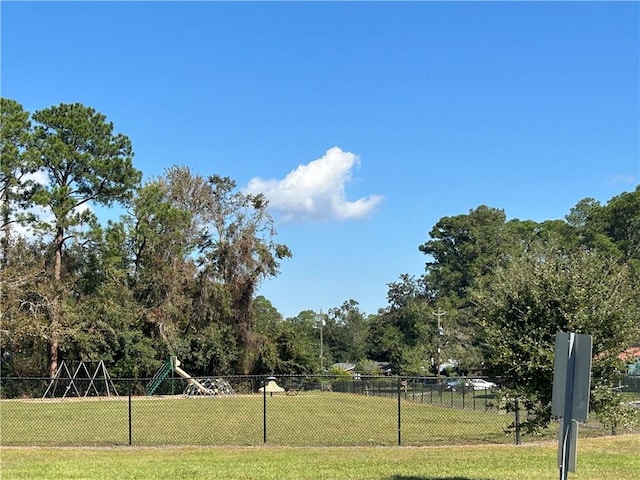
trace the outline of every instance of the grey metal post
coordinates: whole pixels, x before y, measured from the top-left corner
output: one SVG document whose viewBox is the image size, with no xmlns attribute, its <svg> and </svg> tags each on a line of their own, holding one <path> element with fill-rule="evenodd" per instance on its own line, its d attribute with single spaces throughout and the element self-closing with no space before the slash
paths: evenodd
<svg viewBox="0 0 640 480">
<path fill-rule="evenodd" d="M 562 452 L 560 474 L 560 480 L 567 480 L 568 476 L 570 457 L 569 453 L 571 450 L 571 436 L 570 434 L 572 426 L 573 386 L 573 381 L 575 373 L 575 334 L 570 332 L 569 337 L 567 368 L 567 373 L 565 385 L 564 406 L 564 413 L 562 425 Z"/>
</svg>

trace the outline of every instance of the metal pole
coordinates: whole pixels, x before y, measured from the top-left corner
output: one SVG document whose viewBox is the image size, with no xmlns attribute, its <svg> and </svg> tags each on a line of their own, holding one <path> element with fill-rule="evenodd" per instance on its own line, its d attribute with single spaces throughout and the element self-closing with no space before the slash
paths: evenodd
<svg viewBox="0 0 640 480">
<path fill-rule="evenodd" d="M 438 307 L 438 311 L 433 313 L 437 318 L 437 329 L 436 333 L 437 341 L 436 369 L 436 382 L 439 388 L 439 384 L 441 357 L 440 359 L 441 353 L 441 344 L 440 337 L 444 334 L 443 330 L 441 326 L 441 322 L 440 317 L 447 314 L 445 312 L 441 312 L 440 307 Z"/>
<path fill-rule="evenodd" d="M 465 407 L 465 392 L 466 390 L 464 384 L 461 384 L 462 400 L 462 408 L 464 411 Z"/>
<path fill-rule="evenodd" d="M 570 332 L 569 337 L 567 368 L 567 373 L 565 385 L 564 412 L 562 427 L 562 435 L 561 439 L 562 443 L 561 457 L 560 480 L 567 480 L 568 476 L 570 458 L 571 446 L 572 410 L 573 398 L 573 386 L 575 367 L 575 334 Z"/>
<path fill-rule="evenodd" d="M 266 389 L 266 376 L 263 380 L 263 443 L 266 444 L 267 442 L 267 412 Z"/>
<path fill-rule="evenodd" d="M 128 441 L 129 446 L 132 446 L 132 403 L 131 386 L 129 390 L 128 401 L 128 416 L 129 438 L 129 443 Z"/>
<path fill-rule="evenodd" d="M 397 421 L 397 430 L 398 446 L 401 446 L 401 386 L 400 375 L 397 378 L 397 412 L 398 416 Z"/>
<path fill-rule="evenodd" d="M 514 403 L 515 405 L 515 441 L 516 445 L 520 445 L 521 443 L 521 435 L 520 412 L 520 408 L 518 399 L 516 399 Z"/>
</svg>

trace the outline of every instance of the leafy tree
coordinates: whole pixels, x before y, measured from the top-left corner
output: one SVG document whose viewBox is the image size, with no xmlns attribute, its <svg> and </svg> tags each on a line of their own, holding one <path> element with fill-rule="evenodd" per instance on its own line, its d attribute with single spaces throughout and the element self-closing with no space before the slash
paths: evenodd
<svg viewBox="0 0 640 480">
<path fill-rule="evenodd" d="M 230 301 L 232 325 L 241 354 L 238 367 L 242 373 L 249 373 L 255 360 L 256 348 L 252 331 L 254 322 L 253 309 L 253 299 L 256 289 L 265 278 L 277 276 L 280 261 L 292 255 L 288 246 L 274 242 L 276 233 L 270 216 L 267 211 L 267 200 L 261 195 L 245 194 L 236 190 L 236 183 L 229 178 L 214 175 L 208 178 L 208 194 L 205 199 L 207 207 L 201 245 L 203 273 L 208 281 L 215 283 L 222 283 Z"/>
<path fill-rule="evenodd" d="M 297 346 L 298 353 L 297 358 L 304 357 L 304 361 L 299 362 L 304 365 L 303 371 L 325 373 L 327 366 L 337 361 L 334 357 L 327 341 L 327 337 L 331 338 L 331 332 L 328 326 L 332 321 L 326 313 L 318 312 L 311 310 L 304 310 L 292 318 L 287 318 L 286 322 L 292 326 L 286 329 L 291 333 L 292 337 L 290 343 L 296 342 L 298 338 L 302 339 L 300 345 Z M 324 334 L 321 343 L 320 328 Z"/>
<path fill-rule="evenodd" d="M 206 326 L 193 315 L 193 307 L 200 293 L 193 284 L 197 271 L 196 265 L 189 257 L 194 250 L 193 239 L 188 236 L 193 215 L 185 209 L 175 205 L 170 198 L 169 189 L 163 178 L 144 185 L 132 203 L 132 216 L 124 219 L 127 253 L 130 262 L 129 283 L 134 298 L 140 308 L 140 316 L 144 330 L 149 337 L 153 338 L 156 350 L 164 357 L 181 353 L 182 337 L 195 330 L 201 330 Z M 206 309 L 202 314 L 207 315 Z"/>
<path fill-rule="evenodd" d="M 271 364 L 270 342 L 253 332 L 255 320 L 253 309 L 254 293 L 263 279 L 277 274 L 280 261 L 292 254 L 287 247 L 274 241 L 275 233 L 272 220 L 266 211 L 267 201 L 260 195 L 246 195 L 237 191 L 234 180 L 214 175 L 208 178 L 193 174 L 187 167 L 172 167 L 160 178 L 144 188 L 135 203 L 135 223 L 133 227 L 134 286 L 138 300 L 145 306 L 148 322 L 161 337 L 168 351 L 194 352 L 190 336 L 199 337 L 202 331 L 212 329 L 214 324 L 219 326 L 216 334 L 227 339 L 229 351 L 237 355 L 236 369 L 249 374 L 255 362 Z M 227 336 L 230 331 L 233 335 L 231 343 Z M 196 344 L 205 345 L 201 338 Z"/>
<path fill-rule="evenodd" d="M 254 323 L 254 329 L 253 334 L 256 347 L 256 360 L 254 366 L 254 373 L 264 374 L 277 372 L 282 374 L 280 366 L 281 362 L 278 350 L 278 340 L 280 325 L 283 321 L 282 317 L 275 307 L 263 296 L 259 296 L 253 301 Z"/>
<path fill-rule="evenodd" d="M 54 299 L 54 294 L 49 278 L 46 274 L 47 254 L 47 245 L 34 240 L 28 242 L 23 238 L 19 238 L 9 244 L 9 254 L 12 261 L 3 267 L 1 280 L 2 298 L 0 305 L 0 349 L 2 353 L 2 376 L 37 376 L 48 367 L 48 319 L 47 314 Z"/>
<path fill-rule="evenodd" d="M 106 121 L 106 117 L 93 109 L 77 104 L 62 104 L 35 112 L 32 117 L 35 122 L 33 152 L 39 168 L 48 176 L 49 184 L 40 189 L 34 199 L 36 203 L 48 209 L 53 217 L 52 225 L 42 222 L 54 233 L 54 262 L 52 276 L 53 283 L 58 292 L 49 312 L 50 360 L 50 375 L 54 376 L 58 366 L 58 357 L 62 332 L 62 300 L 65 296 L 62 266 L 65 243 L 76 228 L 96 222 L 89 209 L 81 210 L 91 203 L 106 205 L 129 200 L 141 177 L 141 173 L 132 166 L 133 151 L 129 139 L 121 134 L 113 134 L 113 124 Z"/>
<path fill-rule="evenodd" d="M 477 314 L 484 328 L 484 334 L 490 349 L 490 365 L 492 373 L 503 378 L 509 388 L 524 401 L 531 411 L 525 426 L 532 432 L 547 425 L 551 418 L 550 408 L 555 334 L 561 331 L 589 334 L 593 336 L 592 407 L 597 413 L 606 413 L 599 393 L 615 385 L 621 372 L 617 355 L 628 346 L 640 308 L 637 292 L 633 287 L 632 272 L 627 266 L 607 258 L 595 251 L 581 250 L 567 253 L 561 248 L 548 244 L 536 247 L 511 261 L 508 265 L 498 267 L 492 277 L 476 286 L 471 297 L 477 308 Z"/>
<path fill-rule="evenodd" d="M 437 345 L 436 328 L 437 320 L 433 313 L 433 307 L 431 297 L 424 278 L 418 279 L 408 275 L 402 275 L 399 282 L 390 283 L 387 297 L 389 305 L 370 320 L 369 355 L 372 360 L 386 361 L 405 372 L 415 374 L 422 374 L 431 369 L 431 360 L 436 354 Z"/>
<path fill-rule="evenodd" d="M 72 294 L 64 301 L 65 325 L 65 336 L 60 348 L 67 360 L 106 361 L 112 375 L 127 376 L 150 376 L 157 370 L 158 364 L 152 339 L 145 334 L 144 324 L 139 303 L 135 299 L 129 283 L 129 265 L 126 248 L 126 240 L 122 224 L 110 222 L 105 230 L 98 226 L 84 233 L 82 245 L 73 239 L 68 240 L 64 256 L 67 279 L 73 286 Z"/>
<path fill-rule="evenodd" d="M 465 299 L 466 291 L 478 278 L 489 273 L 510 251 L 510 246 L 514 243 L 504 227 L 506 219 L 504 211 L 482 205 L 467 214 L 441 218 L 430 232 L 431 239 L 419 246 L 419 250 L 431 258 L 426 264 L 429 286 L 437 297 L 447 296 L 460 299 Z"/>
<path fill-rule="evenodd" d="M 590 210 L 586 220 L 586 224 L 597 236 L 597 233 L 604 234 L 613 244 L 624 260 L 632 263 L 636 269 L 640 270 L 640 185 L 632 192 L 625 192 L 613 198 L 603 208 L 594 208 Z"/>
<path fill-rule="evenodd" d="M 368 324 L 367 319 L 355 300 L 351 299 L 346 301 L 340 307 L 330 309 L 328 313 L 328 317 L 333 327 L 329 339 L 334 343 L 333 348 L 334 352 L 341 352 L 336 357 L 345 362 L 357 362 L 366 358 L 368 345 Z"/>
<path fill-rule="evenodd" d="M 28 112 L 24 111 L 22 106 L 13 100 L 0 98 L 0 167 L 0 224 L 2 228 L 0 267 L 4 266 L 8 263 L 11 238 L 11 224 L 17 221 L 24 220 L 26 209 L 32 205 L 32 197 L 35 186 L 32 176 L 37 167 L 29 153 L 28 148 L 31 141 L 31 125 Z"/>
</svg>

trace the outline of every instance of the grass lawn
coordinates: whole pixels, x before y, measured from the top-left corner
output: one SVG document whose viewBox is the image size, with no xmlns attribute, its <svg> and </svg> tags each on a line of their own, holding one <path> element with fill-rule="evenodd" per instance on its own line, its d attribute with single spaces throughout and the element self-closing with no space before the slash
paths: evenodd
<svg viewBox="0 0 640 480">
<path fill-rule="evenodd" d="M 287 446 L 396 446 L 398 442 L 398 399 L 338 393 L 312 393 L 293 396 L 267 396 L 267 444 Z M 137 397 L 132 400 L 132 445 L 230 445 L 253 446 L 263 444 L 263 399 L 261 395 L 217 398 L 159 398 Z M 1 444 L 7 446 L 64 446 L 85 445 L 104 446 L 129 445 L 128 398 L 112 399 L 40 401 L 2 401 L 0 411 L 2 430 Z M 482 443 L 514 443 L 513 437 L 503 433 L 511 418 L 495 412 L 473 411 L 427 405 L 403 400 L 401 404 L 401 445 L 425 446 Z"/>
<path fill-rule="evenodd" d="M 106 480 L 213 479 L 302 480 L 334 479 L 341 480 L 547 480 L 558 479 L 556 443 L 551 442 L 529 446 L 481 445 L 442 447 L 166 447 L 4 447 L 0 449 L 0 466 L 3 480 L 74 480 L 87 479 Z M 577 473 L 568 477 L 582 480 L 637 480 L 640 469 L 640 435 L 579 439 Z"/>
</svg>

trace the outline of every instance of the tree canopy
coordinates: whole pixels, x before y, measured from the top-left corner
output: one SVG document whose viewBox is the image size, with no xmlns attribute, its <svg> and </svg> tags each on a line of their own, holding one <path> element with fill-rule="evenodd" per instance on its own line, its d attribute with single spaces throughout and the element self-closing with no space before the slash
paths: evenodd
<svg viewBox="0 0 640 480">
<path fill-rule="evenodd" d="M 578 201 L 565 218 L 540 222 L 508 218 L 504 209 L 481 205 L 465 214 L 440 218 L 418 249 L 427 256 L 423 276 L 403 275 L 388 284 L 387 303 L 374 313 L 363 312 L 355 298 L 321 312 L 307 310 L 287 319 L 258 291 L 262 282 L 278 275 L 281 263 L 293 255 L 289 248 L 279 241 L 264 195 L 243 193 L 232 178 L 216 174 L 198 175 L 185 166 L 173 166 L 157 177 L 141 183 L 142 174 L 133 165 L 133 143 L 99 112 L 80 104 L 61 104 L 29 114 L 15 101 L 2 98 L 0 117 L 1 296 L 2 375 L 54 375 L 60 360 L 107 360 L 113 375 L 150 377 L 169 355 L 176 355 L 197 375 L 243 373 L 321 373 L 337 362 L 352 362 L 363 374 L 375 371 L 376 362 L 389 362 L 396 371 L 411 375 L 492 374 L 506 384 L 505 399 L 518 398 L 529 406 L 532 431 L 548 422 L 554 333 L 565 329 L 594 336 L 593 408 L 612 424 L 623 424 L 626 415 L 611 389 L 624 371 L 617 357 L 629 345 L 640 345 L 640 188 L 619 194 L 604 204 L 589 197 Z M 101 222 L 92 211 L 94 206 L 124 205 L 124 215 Z"/>
</svg>

